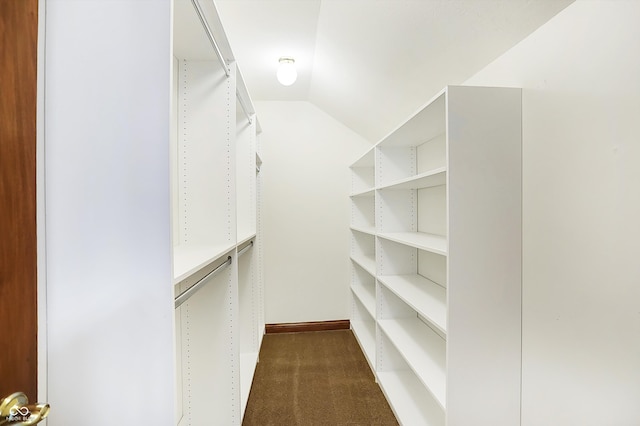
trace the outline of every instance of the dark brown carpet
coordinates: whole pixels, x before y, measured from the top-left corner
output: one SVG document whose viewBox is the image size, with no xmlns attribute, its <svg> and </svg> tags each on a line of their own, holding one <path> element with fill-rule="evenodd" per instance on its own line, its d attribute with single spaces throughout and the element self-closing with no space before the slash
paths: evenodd
<svg viewBox="0 0 640 426">
<path fill-rule="evenodd" d="M 371 371 L 355 338 L 350 330 L 280 334 L 271 334 L 264 336 L 260 356 L 243 422 L 243 426 L 278 426 L 299 425 L 304 426 L 327 425 L 394 425 L 398 424 Z"/>
</svg>

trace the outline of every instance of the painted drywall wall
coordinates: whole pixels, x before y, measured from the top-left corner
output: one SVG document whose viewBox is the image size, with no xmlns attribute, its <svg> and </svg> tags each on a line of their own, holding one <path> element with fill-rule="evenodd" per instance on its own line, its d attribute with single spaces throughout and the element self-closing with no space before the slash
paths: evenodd
<svg viewBox="0 0 640 426">
<path fill-rule="evenodd" d="M 279 323 L 349 319 L 348 288 L 350 280 L 349 257 L 349 208 L 350 176 L 348 166 L 371 146 L 369 142 L 310 103 L 304 102 L 265 101 L 255 103 L 263 131 L 261 135 L 262 156 L 264 163 L 261 169 L 263 188 L 261 224 L 263 230 L 265 301 L 265 323 Z"/>
<path fill-rule="evenodd" d="M 634 426 L 640 423 L 640 217 L 640 56 L 636 52 L 640 42 L 640 1 L 587 0 L 574 3 L 530 36 L 469 80 L 465 84 L 523 87 L 523 389 L 522 426 Z"/>
</svg>

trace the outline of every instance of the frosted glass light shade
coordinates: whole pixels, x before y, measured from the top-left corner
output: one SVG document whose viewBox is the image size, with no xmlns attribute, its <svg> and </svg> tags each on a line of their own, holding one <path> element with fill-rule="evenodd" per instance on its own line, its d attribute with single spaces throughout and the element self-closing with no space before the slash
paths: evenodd
<svg viewBox="0 0 640 426">
<path fill-rule="evenodd" d="M 295 67 L 295 60 L 291 58 L 279 58 L 279 66 L 277 72 L 277 78 L 280 83 L 285 86 L 290 86 L 296 81 L 297 77 L 297 71 Z"/>
</svg>

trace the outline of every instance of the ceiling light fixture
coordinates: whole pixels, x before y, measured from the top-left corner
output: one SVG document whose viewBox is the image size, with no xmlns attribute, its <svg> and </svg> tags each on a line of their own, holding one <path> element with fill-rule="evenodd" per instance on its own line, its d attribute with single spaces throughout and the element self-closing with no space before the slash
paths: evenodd
<svg viewBox="0 0 640 426">
<path fill-rule="evenodd" d="M 295 59 L 288 57 L 281 57 L 279 60 L 279 66 L 277 72 L 277 78 L 280 83 L 285 86 L 290 86 L 296 81 L 297 77 L 297 71 L 295 67 Z"/>
</svg>

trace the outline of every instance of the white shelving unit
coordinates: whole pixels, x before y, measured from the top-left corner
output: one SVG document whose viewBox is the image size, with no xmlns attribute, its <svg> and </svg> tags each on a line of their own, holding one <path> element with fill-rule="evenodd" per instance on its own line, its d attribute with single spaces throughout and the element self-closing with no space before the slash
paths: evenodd
<svg viewBox="0 0 640 426">
<path fill-rule="evenodd" d="M 174 0 L 174 50 L 172 137 L 172 222 L 174 281 L 176 295 L 189 288 L 230 257 L 231 264 L 207 280 L 200 290 L 175 310 L 178 409 L 176 420 L 178 425 L 197 424 L 206 418 L 208 424 L 232 425 L 241 423 L 257 363 L 264 328 L 258 234 L 258 167 L 262 163 L 257 152 L 258 123 L 252 103 L 221 26 L 213 3 L 187 0 Z M 225 60 L 218 58 L 217 48 Z"/>
<path fill-rule="evenodd" d="M 369 150 L 351 166 L 352 180 L 351 206 L 353 330 L 393 410 L 402 424 L 450 426 L 479 425 L 512 425 L 520 423 L 521 278 L 521 89 L 448 86 L 406 121 Z"/>
<path fill-rule="evenodd" d="M 115 423 L 240 425 L 264 329 L 261 244 L 259 224 L 258 121 L 212 0 L 138 1 L 93 0 L 88 8 L 86 2 L 47 1 L 43 68 L 44 123 L 44 175 L 38 184 L 44 191 L 46 224 L 47 293 L 46 302 L 47 344 L 38 356 L 47 360 L 46 382 L 49 402 L 61 410 L 46 420 L 52 426 L 78 424 L 77 407 L 91 413 L 102 413 L 105 407 L 119 407 L 117 414 L 92 417 L 89 423 L 102 426 Z M 175 297 L 192 288 L 190 298 Z M 239 255 L 246 244 L 253 247 Z"/>
</svg>

